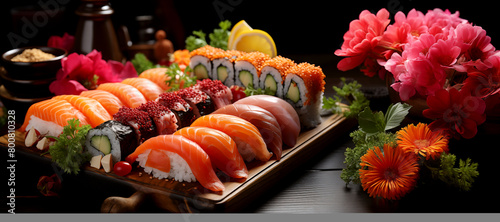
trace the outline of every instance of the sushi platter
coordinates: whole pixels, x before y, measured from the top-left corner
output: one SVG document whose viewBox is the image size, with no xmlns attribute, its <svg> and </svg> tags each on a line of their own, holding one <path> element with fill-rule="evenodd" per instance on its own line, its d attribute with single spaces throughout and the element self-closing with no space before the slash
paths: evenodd
<svg viewBox="0 0 500 222">
<path fill-rule="evenodd" d="M 111 177 L 120 181 L 125 185 L 130 185 L 138 191 L 131 198 L 115 197 L 110 197 L 103 202 L 102 210 L 106 212 L 121 212 L 129 210 L 125 203 L 131 202 L 135 206 L 146 200 L 153 200 L 158 207 L 173 212 L 235 212 L 247 205 L 254 199 L 285 175 L 293 172 L 300 164 L 305 162 L 323 149 L 327 149 L 329 144 L 335 143 L 335 138 L 343 135 L 346 129 L 355 126 L 353 122 L 340 115 L 331 115 L 322 118 L 322 123 L 315 128 L 300 133 L 295 147 L 283 149 L 281 160 L 277 161 L 273 159 L 266 162 L 258 162 L 254 161 L 248 164 L 248 178 L 244 181 L 227 177 L 221 178 L 226 188 L 223 192 L 212 192 L 202 187 L 199 183 L 179 182 L 171 180 L 152 178 L 140 168 L 135 169 L 125 177 L 107 173 L 102 169 L 96 169 L 89 166 L 84 166 L 84 172 L 92 177 Z M 49 161 L 51 157 L 47 154 L 40 156 L 43 152 L 39 150 L 24 147 L 24 133 L 16 132 L 16 150 L 33 158 L 42 158 Z M 0 139 L 0 146 L 7 147 L 8 135 L 3 135 Z M 126 201 L 114 201 L 119 198 Z"/>
<path fill-rule="evenodd" d="M 102 205 L 102 212 L 116 212 L 131 211 L 144 200 L 153 200 L 158 207 L 173 212 L 237 211 L 286 174 L 334 141 L 335 137 L 345 133 L 345 128 L 353 125 L 342 116 L 343 105 L 339 103 L 338 114 L 332 114 L 331 110 L 322 110 L 321 105 L 325 88 L 325 75 L 319 66 L 305 62 L 297 63 L 288 58 L 255 50 L 244 51 L 230 50 L 205 45 L 185 53 L 187 61 L 182 67 L 174 60 L 169 67 L 150 66 L 130 76 L 118 77 L 85 83 L 90 88 L 76 87 L 69 91 L 58 91 L 62 85 L 52 87 L 55 96 L 31 105 L 24 116 L 24 121 L 18 129 L 0 138 L 0 146 L 9 147 L 15 135 L 16 150 L 56 164 L 64 173 L 77 175 L 82 172 L 90 176 L 112 179 L 124 185 L 133 187 L 137 192 L 129 198 L 109 197 Z M 62 63 L 81 57 L 72 53 Z M 99 57 L 99 52 L 93 50 L 92 55 Z"/>
</svg>

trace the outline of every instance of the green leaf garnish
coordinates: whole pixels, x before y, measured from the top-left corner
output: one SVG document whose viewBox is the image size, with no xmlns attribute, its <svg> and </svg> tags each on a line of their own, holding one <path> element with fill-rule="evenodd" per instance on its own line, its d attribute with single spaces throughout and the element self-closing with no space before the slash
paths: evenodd
<svg viewBox="0 0 500 222">
<path fill-rule="evenodd" d="M 84 147 L 86 136 L 91 127 L 90 125 L 85 125 L 79 126 L 81 122 L 77 119 L 72 119 L 68 121 L 68 125 L 64 126 L 63 131 L 58 137 L 51 137 L 56 139 L 55 144 L 49 147 L 49 152 L 51 156 L 53 161 L 59 165 L 66 173 L 78 174 L 80 170 L 81 165 L 86 162 L 90 160 L 90 154 L 84 151 Z"/>
</svg>

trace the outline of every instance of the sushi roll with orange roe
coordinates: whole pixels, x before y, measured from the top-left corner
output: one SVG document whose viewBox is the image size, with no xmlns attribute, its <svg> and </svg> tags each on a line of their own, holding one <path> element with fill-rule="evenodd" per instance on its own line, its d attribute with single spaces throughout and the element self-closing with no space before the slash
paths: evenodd
<svg viewBox="0 0 500 222">
<path fill-rule="evenodd" d="M 301 63 L 295 66 L 294 66 L 287 70 L 285 80 L 283 98 L 292 105 L 299 115 L 301 126 L 305 128 L 311 128 L 321 123 L 320 113 L 319 113 L 322 95 L 324 91 L 325 80 L 324 82 L 325 75 L 320 67 L 307 63 Z"/>
<path fill-rule="evenodd" d="M 259 78 L 261 71 L 262 65 L 271 58 L 268 55 L 261 52 L 250 52 L 238 57 L 235 61 L 235 85 L 239 86 L 248 87 L 251 83 L 253 88 L 259 88 Z"/>
<path fill-rule="evenodd" d="M 192 51 L 190 54 L 191 55 L 190 62 L 190 67 L 193 71 L 194 76 L 196 76 L 198 80 L 199 79 L 206 79 L 211 77 L 212 75 L 212 62 L 211 62 L 215 54 L 220 53 L 224 51 L 223 49 L 213 47 L 209 45 L 207 45 Z"/>
<path fill-rule="evenodd" d="M 234 72 L 235 73 L 234 67 L 234 63 L 236 59 L 240 56 L 244 54 L 244 52 L 233 50 L 226 50 L 228 51 L 223 51 L 216 53 L 212 59 L 212 74 L 211 79 L 216 80 L 220 80 L 225 85 L 229 87 L 235 84 Z"/>
<path fill-rule="evenodd" d="M 264 62 L 261 70 L 261 74 L 259 78 L 259 88 L 266 90 L 272 93 L 271 95 L 276 96 L 283 99 L 283 91 L 284 77 L 287 70 L 296 65 L 294 61 L 290 59 L 281 56 L 277 56 L 273 58 Z"/>
</svg>

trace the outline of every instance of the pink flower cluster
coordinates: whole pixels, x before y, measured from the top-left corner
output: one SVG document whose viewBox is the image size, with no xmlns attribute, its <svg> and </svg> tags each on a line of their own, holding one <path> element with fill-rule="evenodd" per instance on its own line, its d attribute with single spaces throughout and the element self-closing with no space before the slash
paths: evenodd
<svg viewBox="0 0 500 222">
<path fill-rule="evenodd" d="M 83 91 L 96 88 L 100 83 L 115 82 L 121 82 L 123 79 L 137 77 L 137 73 L 131 62 L 128 62 L 124 65 L 119 62 L 111 60 L 107 62 L 103 60 L 100 52 L 94 50 L 86 55 L 73 53 L 62 59 L 61 63 L 62 67 L 56 75 L 56 80 L 51 83 L 49 90 L 56 95 L 62 95 L 69 94 L 78 95 Z"/>
<path fill-rule="evenodd" d="M 397 12 L 394 17 L 394 23 L 389 25 L 389 14 L 386 9 L 382 9 L 375 15 L 365 10 L 360 15 L 359 19 L 351 22 L 349 30 L 344 36 L 344 42 L 341 49 L 335 51 L 335 55 L 347 57 L 339 62 L 337 66 L 341 71 L 349 70 L 361 65 L 361 70 L 368 76 L 379 75 L 382 79 L 389 72 L 395 80 L 391 87 L 398 92 L 401 100 L 405 101 L 418 94 L 423 97 L 427 97 L 427 103 L 431 110 L 423 113 L 434 119 L 439 118 L 438 112 L 442 111 L 441 120 L 446 119 L 442 116 L 451 109 L 458 114 L 453 118 L 447 118 L 447 124 L 442 123 L 433 125 L 448 126 L 455 124 L 452 128 L 462 136 L 469 137 L 475 135 L 476 126 L 485 121 L 483 117 L 485 110 L 484 101 L 500 101 L 489 97 L 498 97 L 500 89 L 500 54 L 491 43 L 491 39 L 480 26 L 473 25 L 466 20 L 459 17 L 459 12 L 452 13 L 447 10 L 436 9 L 423 13 L 414 9 L 406 15 L 402 12 Z M 462 101 L 479 103 L 476 110 L 471 110 L 470 106 L 460 105 Z M 438 101 L 447 98 L 452 102 L 442 103 L 437 109 Z M 463 98 L 476 97 L 482 101 Z M 449 92 L 453 88 L 458 92 Z M 446 103 L 449 107 L 445 110 Z M 486 107 L 496 106 L 491 104 Z M 476 118 L 468 118 L 475 115 Z M 470 123 L 471 119 L 475 122 Z"/>
</svg>

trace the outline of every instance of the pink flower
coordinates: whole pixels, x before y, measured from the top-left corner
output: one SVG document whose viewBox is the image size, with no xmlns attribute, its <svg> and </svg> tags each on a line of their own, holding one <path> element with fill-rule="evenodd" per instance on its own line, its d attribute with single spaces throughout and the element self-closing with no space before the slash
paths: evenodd
<svg viewBox="0 0 500 222">
<path fill-rule="evenodd" d="M 484 70 L 479 70 L 475 68 L 469 68 L 467 74 L 468 76 L 464 83 L 462 90 L 470 90 L 471 94 L 478 97 L 483 98 L 497 94 L 500 90 L 500 55 L 496 54 L 490 57 L 485 61 L 488 65 L 490 67 Z"/>
<path fill-rule="evenodd" d="M 427 59 L 421 57 L 413 60 L 407 60 L 403 62 L 404 68 L 396 66 L 399 73 L 394 74 L 395 82 L 391 86 L 399 93 L 401 100 L 405 101 L 417 93 L 424 96 L 433 95 L 437 91 L 443 87 L 446 75 L 443 69 L 437 64 Z"/>
<path fill-rule="evenodd" d="M 397 49 L 401 49 L 402 45 L 409 42 L 413 39 L 417 38 L 422 34 L 427 32 L 427 27 L 424 22 L 424 15 L 422 12 L 412 9 L 406 17 L 403 12 L 397 12 L 395 16 L 394 15 L 395 22 L 393 25 L 389 25 L 386 32 L 383 35 L 381 42 L 384 46 L 393 48 Z"/>
<path fill-rule="evenodd" d="M 427 103 L 430 108 L 423 111 L 424 116 L 431 119 L 436 119 L 428 126 L 435 130 L 441 130 L 456 136 L 459 135 L 467 139 L 474 137 L 477 132 L 477 126 L 483 123 L 486 119 L 484 112 L 486 107 L 485 102 L 481 99 L 477 97 L 471 96 L 470 91 L 464 90 L 459 91 L 453 87 L 448 90 L 442 89 L 436 92 L 434 96 L 427 96 Z"/>
<path fill-rule="evenodd" d="M 353 20 L 350 24 L 349 30 L 344 35 L 344 41 L 341 49 L 335 50 L 335 55 L 340 56 L 346 56 L 347 58 L 342 59 L 337 66 L 339 70 L 346 71 L 354 68 L 362 64 L 373 52 L 380 40 L 382 35 L 390 21 L 389 18 L 389 12 L 385 9 L 380 9 L 375 16 L 367 10 L 362 11 L 358 20 Z"/>
<path fill-rule="evenodd" d="M 64 35 L 62 37 L 58 36 L 51 36 L 48 40 L 47 46 L 52 47 L 65 49 L 68 52 L 72 51 L 75 39 L 74 36 L 67 34 L 69 33 L 64 33 Z"/>
<path fill-rule="evenodd" d="M 474 26 L 470 24 L 461 24 L 456 27 L 454 32 L 458 46 L 460 46 L 463 55 L 461 60 L 465 61 L 455 67 L 456 70 L 462 72 L 466 72 L 468 67 L 475 67 L 478 69 L 483 70 L 488 68 L 488 65 L 484 63 L 487 58 L 494 54 L 495 50 L 494 46 L 490 43 L 492 38 L 486 35 L 486 31 L 479 26 Z"/>
<path fill-rule="evenodd" d="M 62 68 L 59 71 L 56 76 L 56 80 L 49 85 L 49 90 L 56 95 L 71 94 L 79 94 L 83 91 L 96 88 L 98 84 L 110 82 L 121 82 L 123 79 L 131 77 L 137 77 L 137 74 L 132 64 L 129 61 L 125 66 L 119 62 L 113 61 L 107 62 L 103 60 L 100 52 L 94 50 L 86 55 L 84 55 L 73 53 L 68 56 L 61 61 Z"/>
<path fill-rule="evenodd" d="M 441 29 L 441 30 L 445 29 L 454 28 L 460 24 L 466 24 L 467 22 L 468 21 L 459 17 L 459 13 L 458 11 L 452 14 L 451 13 L 448 9 L 444 11 L 438 8 L 437 8 L 433 10 L 429 10 L 425 15 L 425 23 L 429 29 L 429 30 L 433 29 L 434 30 Z"/>
<path fill-rule="evenodd" d="M 110 60 L 109 59 L 108 64 L 111 68 L 114 78 L 118 80 L 117 82 L 121 82 L 123 80 L 127 78 L 133 78 L 138 76 L 137 72 L 134 67 L 132 63 L 129 61 L 127 61 L 124 66 L 121 62 Z"/>
</svg>

